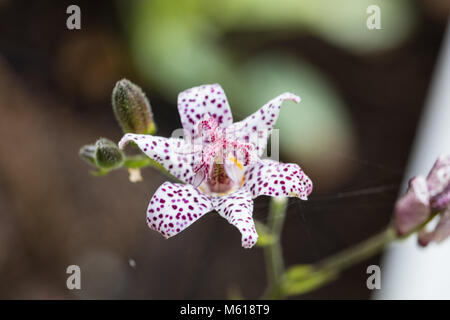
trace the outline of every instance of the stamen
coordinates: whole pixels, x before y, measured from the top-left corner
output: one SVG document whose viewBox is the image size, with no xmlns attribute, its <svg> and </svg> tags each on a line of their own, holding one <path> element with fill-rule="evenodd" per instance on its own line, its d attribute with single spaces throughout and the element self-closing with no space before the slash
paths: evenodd
<svg viewBox="0 0 450 320">
<path fill-rule="evenodd" d="M 231 156 L 229 157 L 230 161 L 232 161 L 241 171 L 243 168 L 242 164 L 235 158 L 236 157 Z"/>
</svg>

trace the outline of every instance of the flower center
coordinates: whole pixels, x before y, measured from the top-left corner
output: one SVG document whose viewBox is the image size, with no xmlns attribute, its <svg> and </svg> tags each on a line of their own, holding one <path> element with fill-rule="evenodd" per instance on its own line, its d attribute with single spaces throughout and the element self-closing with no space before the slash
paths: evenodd
<svg viewBox="0 0 450 320">
<path fill-rule="evenodd" d="M 195 167 L 196 176 L 194 180 L 194 186 L 198 186 L 203 192 L 210 193 L 220 196 L 231 192 L 242 185 L 244 175 L 245 167 L 250 164 L 253 157 L 254 147 L 250 144 L 241 142 L 237 140 L 227 137 L 223 130 L 219 128 L 213 117 L 203 121 L 199 125 L 199 130 L 203 136 L 202 141 L 207 142 L 203 148 L 201 162 Z"/>
<path fill-rule="evenodd" d="M 206 183 L 210 191 L 216 193 L 225 193 L 232 188 L 234 184 L 232 180 L 228 176 L 226 172 L 223 164 L 215 164 L 206 179 Z"/>
</svg>

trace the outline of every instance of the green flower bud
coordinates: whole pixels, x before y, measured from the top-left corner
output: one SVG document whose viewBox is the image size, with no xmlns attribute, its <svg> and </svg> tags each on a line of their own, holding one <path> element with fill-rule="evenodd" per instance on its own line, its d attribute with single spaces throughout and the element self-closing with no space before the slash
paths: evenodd
<svg viewBox="0 0 450 320">
<path fill-rule="evenodd" d="M 112 95 L 112 104 L 114 113 L 117 120 L 122 129 L 126 133 L 149 134 L 154 134 L 156 130 L 150 103 L 149 102 L 141 88 L 126 79 L 122 79 L 115 84 Z"/>
<path fill-rule="evenodd" d="M 95 153 L 95 162 L 97 166 L 102 169 L 114 169 L 120 167 L 124 161 L 124 157 L 123 153 L 115 143 L 105 138 L 100 138 L 95 145 L 96 148 Z"/>
<path fill-rule="evenodd" d="M 81 158 L 90 164 L 96 166 L 95 154 L 96 150 L 96 146 L 94 145 L 85 145 L 80 149 L 79 154 Z"/>
</svg>

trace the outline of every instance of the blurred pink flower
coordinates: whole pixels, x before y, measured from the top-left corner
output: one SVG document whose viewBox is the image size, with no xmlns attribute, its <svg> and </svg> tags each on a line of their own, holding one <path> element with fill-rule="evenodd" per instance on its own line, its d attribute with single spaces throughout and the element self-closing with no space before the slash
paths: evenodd
<svg viewBox="0 0 450 320">
<path fill-rule="evenodd" d="M 397 201 L 395 209 L 395 223 L 398 235 L 405 235 L 423 223 L 434 213 L 440 213 L 440 221 L 431 233 L 423 229 L 419 234 L 419 243 L 424 246 L 433 241 L 438 243 L 450 236 L 450 155 L 443 155 L 438 158 L 426 179 L 422 176 L 418 176 L 411 179 L 407 193 Z"/>
<path fill-rule="evenodd" d="M 242 237 L 242 247 L 251 248 L 256 242 L 258 238 L 252 216 L 253 210 L 253 199 L 261 195 L 295 197 L 305 200 L 312 190 L 312 182 L 297 164 L 285 164 L 272 160 L 260 159 L 267 144 L 267 140 L 277 119 L 281 105 L 284 100 L 300 101 L 299 97 L 289 93 L 285 93 L 271 100 L 256 112 L 240 122 L 233 123 L 231 111 L 223 89 L 217 83 L 193 88 L 180 93 L 178 99 L 178 108 L 185 134 L 185 139 L 159 137 L 147 135 L 126 134 L 118 144 L 122 148 L 132 140 L 147 156 L 161 164 L 168 172 L 186 184 L 166 182 L 160 186 L 151 199 L 147 212 L 147 222 L 150 228 L 159 232 L 166 238 L 172 237 L 182 231 L 208 212 L 215 210 L 230 223 L 240 230 Z"/>
</svg>

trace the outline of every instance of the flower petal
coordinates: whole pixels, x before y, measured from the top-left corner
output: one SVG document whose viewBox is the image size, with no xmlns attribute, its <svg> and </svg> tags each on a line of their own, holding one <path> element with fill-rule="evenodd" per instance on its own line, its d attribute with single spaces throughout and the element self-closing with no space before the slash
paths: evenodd
<svg viewBox="0 0 450 320">
<path fill-rule="evenodd" d="M 245 248 L 251 248 L 257 241 L 258 237 L 252 216 L 253 212 L 253 202 L 250 194 L 245 190 L 241 189 L 227 196 L 213 198 L 214 206 L 217 212 L 231 224 L 238 228 L 242 235 L 242 246 Z"/>
<path fill-rule="evenodd" d="M 226 132 L 230 138 L 252 143 L 256 148 L 258 155 L 262 156 L 267 144 L 267 140 L 270 135 L 274 125 L 278 117 L 281 105 L 286 100 L 290 100 L 299 103 L 301 98 L 291 93 L 283 93 L 283 94 L 273 99 L 267 103 L 257 111 L 243 120 L 235 123 L 228 128 Z"/>
<path fill-rule="evenodd" d="M 201 159 L 201 150 L 197 151 L 197 147 L 186 143 L 181 139 L 159 137 L 157 136 L 147 135 L 125 134 L 119 143 L 119 147 L 123 149 L 127 143 L 131 141 L 135 142 L 140 149 L 150 158 L 156 161 L 160 164 L 170 173 L 183 182 L 191 183 L 194 176 L 193 166 Z"/>
<path fill-rule="evenodd" d="M 183 128 L 194 138 L 198 138 L 198 125 L 200 121 L 205 120 L 209 117 L 215 118 L 220 128 L 226 128 L 233 123 L 231 111 L 223 89 L 219 84 L 211 84 L 192 88 L 180 93 L 178 97 L 178 108 Z"/>
<path fill-rule="evenodd" d="M 443 155 L 439 156 L 429 174 L 427 178 L 427 183 L 431 198 L 444 190 L 450 183 L 450 155 Z"/>
<path fill-rule="evenodd" d="M 398 235 L 402 235 L 406 234 L 422 223 L 425 222 L 429 215 L 431 210 L 429 205 L 430 199 L 426 179 L 422 176 L 417 176 L 410 181 L 407 193 L 398 200 L 395 207 L 395 223 Z"/>
<path fill-rule="evenodd" d="M 245 173 L 245 181 L 243 187 L 251 192 L 253 199 L 261 195 L 276 196 L 298 197 L 303 200 L 307 200 L 307 196 L 312 192 L 312 182 L 297 164 L 286 164 L 267 159 L 262 159 Z"/>
<path fill-rule="evenodd" d="M 429 232 L 422 230 L 419 234 L 419 244 L 423 246 L 427 246 L 431 242 L 440 243 L 449 237 L 450 237 L 450 209 L 448 209 L 443 213 L 441 214 L 440 219 L 437 225 L 433 231 Z"/>
<path fill-rule="evenodd" d="M 166 238 L 174 236 L 189 226 L 205 214 L 209 212 L 214 208 L 209 197 L 201 193 L 191 185 L 177 184 L 166 182 L 160 186 L 153 196 L 149 204 L 147 211 L 147 222 L 150 228 L 159 232 Z"/>
<path fill-rule="evenodd" d="M 430 205 L 432 210 L 440 212 L 445 210 L 450 207 L 450 183 L 443 191 L 430 199 Z"/>
</svg>

